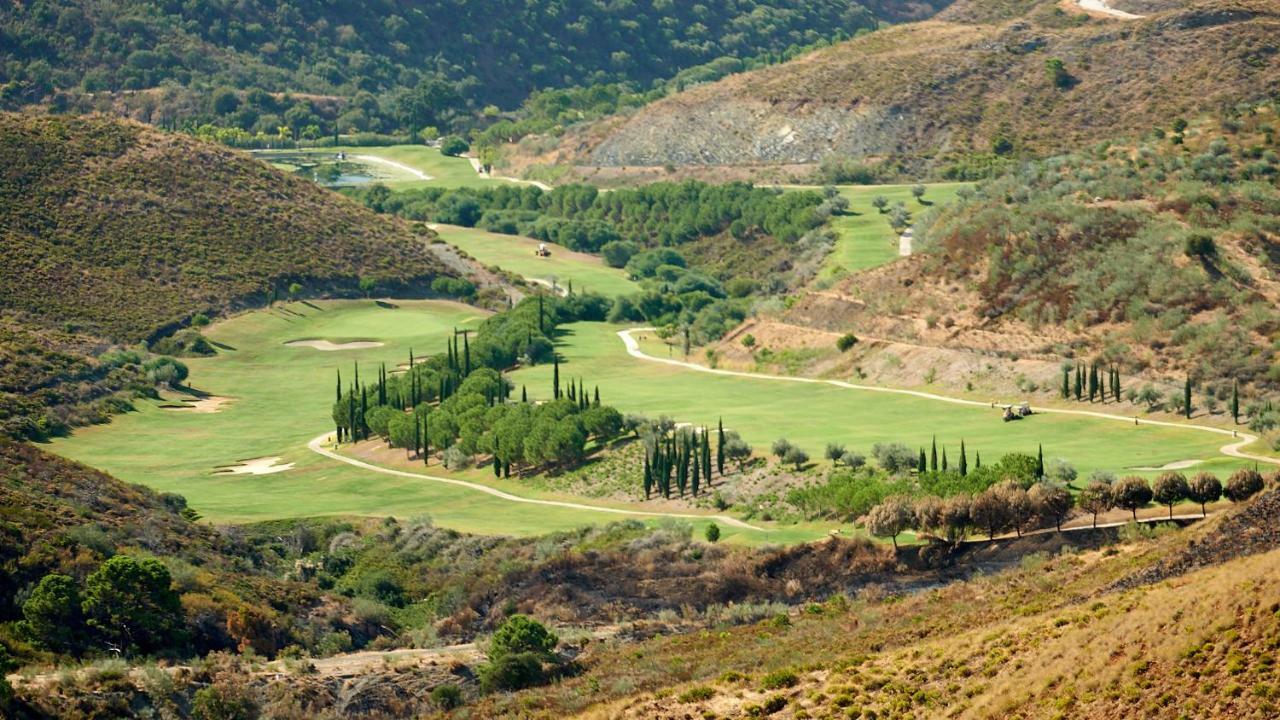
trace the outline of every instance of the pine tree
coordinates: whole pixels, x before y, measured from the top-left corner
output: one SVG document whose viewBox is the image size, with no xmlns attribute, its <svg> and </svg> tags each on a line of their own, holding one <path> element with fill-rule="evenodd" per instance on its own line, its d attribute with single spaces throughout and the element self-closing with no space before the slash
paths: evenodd
<svg viewBox="0 0 1280 720">
<path fill-rule="evenodd" d="M 963 438 L 961 442 L 960 455 L 958 469 L 961 476 L 967 476 L 967 462 L 965 442 L 964 443 Z"/>
<path fill-rule="evenodd" d="M 1239 390 L 1238 379 L 1233 380 L 1232 394 L 1230 404 L 1230 410 L 1235 424 L 1239 423 Z"/>
<path fill-rule="evenodd" d="M 937 449 L 936 436 L 934 436 L 932 442 L 930 458 L 929 470 L 934 472 L 938 471 L 938 454 Z"/>
<path fill-rule="evenodd" d="M 1042 479 L 1044 476 L 1044 466 L 1042 445 L 1038 445 L 1037 461 L 1035 475 L 1037 479 Z"/>
</svg>

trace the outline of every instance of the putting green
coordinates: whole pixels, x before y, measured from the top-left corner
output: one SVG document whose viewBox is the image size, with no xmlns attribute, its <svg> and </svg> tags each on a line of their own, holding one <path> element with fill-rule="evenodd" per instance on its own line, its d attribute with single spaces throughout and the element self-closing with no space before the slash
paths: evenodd
<svg viewBox="0 0 1280 720">
<path fill-rule="evenodd" d="M 345 152 L 351 162 L 362 163 L 358 156 L 369 156 L 389 162 L 362 162 L 373 172 L 381 183 L 394 190 L 399 190 L 432 186 L 451 188 L 462 187 L 482 187 L 511 181 L 479 177 L 467 158 L 443 156 L 438 148 L 419 145 L 398 145 L 396 146 L 374 147 L 341 146 L 310 149 L 254 152 L 254 155 L 270 163 L 274 155 L 314 154 L 331 158 L 338 152 Z M 414 173 L 398 168 L 394 164 L 402 165 L 427 175 L 431 179 L 422 179 Z M 272 163 L 289 172 L 294 169 L 286 163 Z"/>
<path fill-rule="evenodd" d="M 954 200 L 959 190 L 965 187 L 971 187 L 973 183 L 937 183 L 925 185 L 924 204 L 916 200 L 911 192 L 912 184 L 857 186 L 838 186 L 840 194 L 850 201 L 849 211 L 832 219 L 831 226 L 839 238 L 833 250 L 827 257 L 819 273 L 819 279 L 832 277 L 841 273 L 868 269 L 885 264 L 899 257 L 899 236 L 888 223 L 888 213 L 882 213 L 871 204 L 877 196 L 886 197 L 890 207 L 901 200 L 915 218 L 933 206 L 944 204 Z M 815 186 L 804 189 L 820 189 Z"/>
<path fill-rule="evenodd" d="M 854 390 L 829 385 L 718 375 L 639 359 L 628 355 L 617 331 L 622 328 L 606 324 L 580 323 L 564 327 L 560 369 L 562 379 L 584 377 L 588 389 L 599 384 L 602 400 L 626 412 L 671 416 L 680 421 L 714 426 L 719 418 L 764 453 L 773 441 L 783 436 L 806 450 L 812 458 L 820 458 L 827 442 L 837 442 L 869 455 L 873 443 L 899 441 L 913 448 L 930 445 L 934 435 L 955 462 L 963 438 L 971 465 L 977 453 L 989 464 L 1010 451 L 1034 453 L 1042 443 L 1046 460 L 1061 456 L 1076 466 L 1082 479 L 1095 468 L 1121 473 L 1132 467 L 1155 467 L 1192 458 L 1205 461 L 1194 468 L 1220 472 L 1254 463 L 1221 455 L 1218 449 L 1232 441 L 1229 435 L 1085 417 L 1042 414 L 1017 422 L 1003 422 L 998 409 L 953 404 L 919 397 Z M 551 367 L 540 366 L 512 372 L 513 382 L 526 385 L 531 397 L 544 398 L 550 394 Z M 666 358 L 670 348 L 643 331 L 650 341 L 640 343 L 645 353 Z"/>
<path fill-rule="evenodd" d="M 539 257 L 536 253 L 540 242 L 530 238 L 492 233 L 480 230 L 440 224 L 437 230 L 443 239 L 461 249 L 487 265 L 494 265 L 527 278 L 540 280 L 566 287 L 570 282 L 575 291 L 594 291 L 611 296 L 634 292 L 639 289 L 621 269 L 607 267 L 599 256 L 576 252 L 552 243 L 545 243 L 552 254 L 548 257 Z"/>
<path fill-rule="evenodd" d="M 184 495 L 191 506 L 213 522 L 245 522 L 320 515 L 411 516 L 429 513 L 438 525 L 475 533 L 527 536 L 620 520 L 626 516 L 598 511 L 516 503 L 467 488 L 370 471 L 322 457 L 306 447 L 308 441 L 331 429 L 329 414 L 334 394 L 335 368 L 341 368 L 344 382 L 350 381 L 352 362 L 360 361 L 362 379 L 372 380 L 381 361 L 391 368 L 406 360 L 411 347 L 419 356 L 439 351 L 454 328 L 476 327 L 485 313 L 467 305 L 435 301 L 396 301 L 380 304 L 370 300 L 292 303 L 231 318 L 208 328 L 205 335 L 222 347 L 216 357 L 187 359 L 192 387 L 229 400 L 212 413 L 164 409 L 174 401 L 138 401 L 138 411 L 118 416 L 109 424 L 80 429 L 74 435 L 54 441 L 49 449 L 129 481 Z M 794 542 L 819 538 L 826 530 L 816 526 L 792 526 L 757 532 L 722 526 L 724 538 L 745 542 Z M 259 458 L 280 458 L 264 465 L 293 465 L 288 470 L 265 474 L 215 474 L 216 469 Z M 284 344 L 301 339 L 324 339 L 336 344 L 374 340 L 385 343 L 379 347 L 330 351 Z M 529 490 L 516 481 L 490 482 L 484 483 L 523 496 L 572 499 Z M 472 471 L 463 478 L 484 481 L 485 473 Z M 441 468 L 434 464 L 429 471 L 440 475 Z"/>
</svg>

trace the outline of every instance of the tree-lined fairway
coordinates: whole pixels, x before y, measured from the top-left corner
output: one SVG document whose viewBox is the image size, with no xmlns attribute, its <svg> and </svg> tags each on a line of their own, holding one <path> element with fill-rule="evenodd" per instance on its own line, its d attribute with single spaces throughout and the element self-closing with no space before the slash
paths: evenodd
<svg viewBox="0 0 1280 720">
<path fill-rule="evenodd" d="M 1112 420 L 1042 414 L 1017 422 L 1002 422 L 999 409 L 967 406 L 909 396 L 844 389 L 828 385 L 718 375 L 633 358 L 627 353 L 614 325 L 580 322 L 563 328 L 561 379 L 583 377 L 589 388 L 599 384 L 602 400 L 626 412 L 671 416 L 678 421 L 714 426 L 720 416 L 760 452 L 767 452 L 771 442 L 783 436 L 819 459 L 827 442 L 838 442 L 869 455 L 873 443 L 899 441 L 913 447 L 928 446 L 935 434 L 953 462 L 958 459 L 960 440 L 965 440 L 970 466 L 979 452 L 985 464 L 994 462 L 1004 453 L 1018 451 L 1034 454 L 1042 443 L 1046 458 L 1063 457 L 1077 466 L 1083 479 L 1094 468 L 1123 473 L 1127 468 L 1160 465 L 1188 459 L 1205 459 L 1196 469 L 1221 471 L 1253 464 L 1220 455 L 1219 448 L 1231 441 L 1230 436 L 1185 429 L 1130 424 Z M 526 385 L 532 398 L 549 395 L 551 368 L 541 366 L 512 373 L 513 382 Z M 666 358 L 669 346 L 653 339 L 653 333 L 637 333 L 651 339 L 641 347 L 648 354 Z"/>
<path fill-rule="evenodd" d="M 850 201 L 849 211 L 832 219 L 831 226 L 839 236 L 835 246 L 825 260 L 819 278 L 832 276 L 843 270 L 849 272 L 873 268 L 890 262 L 899 256 L 898 235 L 889 224 L 887 212 L 882 214 L 873 204 L 874 198 L 883 196 L 891 206 L 900 200 L 914 216 L 955 199 L 957 192 L 972 183 L 940 183 L 926 185 L 926 192 L 922 199 L 925 204 L 918 202 L 911 192 L 913 185 L 838 186 L 840 194 Z"/>
<path fill-rule="evenodd" d="M 510 181 L 480 177 L 467 158 L 444 156 L 438 148 L 421 145 L 398 145 L 381 147 L 341 146 L 311 149 L 255 152 L 254 155 L 270 163 L 275 155 L 313 154 L 330 160 L 337 152 L 344 152 L 351 162 L 361 163 L 355 156 L 365 155 L 380 158 L 407 166 L 428 175 L 431 179 L 425 180 L 386 163 L 365 163 L 375 174 L 379 182 L 394 190 L 399 190 L 432 186 L 449 188 L 464 187 L 481 187 Z"/>
<path fill-rule="evenodd" d="M 546 243 L 552 255 L 545 257 L 536 256 L 539 241 L 524 237 L 492 233 L 481 230 L 440 224 L 437 230 L 443 239 L 461 249 L 487 265 L 494 265 L 527 278 L 557 283 L 564 288 L 570 281 L 575 291 L 591 291 L 610 296 L 635 292 L 638 288 L 621 269 L 607 267 L 599 256 L 575 252 L 558 245 Z"/>
<path fill-rule="evenodd" d="M 429 514 L 438 525 L 475 533 L 527 536 L 626 519 L 619 514 L 515 503 L 465 488 L 367 471 L 322 457 L 306 448 L 307 441 L 333 428 L 329 415 L 335 388 L 334 368 L 342 368 L 344 384 L 350 381 L 352 362 L 360 360 L 362 382 L 372 382 L 382 361 L 392 368 L 406 360 L 411 347 L 419 356 L 438 352 L 454 328 L 475 328 L 485 315 L 471 306 L 435 301 L 393 301 L 390 308 L 371 300 L 294 303 L 238 316 L 208 328 L 205 335 L 224 347 L 216 357 L 187 359 L 192 387 L 233 400 L 214 413 L 166 410 L 154 401 L 137 401 L 139 411 L 115 417 L 109 424 L 81 429 L 52 443 L 52 451 L 107 471 L 121 479 L 184 495 L 191 506 L 213 522 L 244 522 L 323 515 L 411 516 Z M 724 527 L 724 537 L 753 542 L 786 542 L 814 539 L 825 531 L 814 526 L 799 526 L 757 533 Z M 295 463 L 288 471 L 258 475 L 214 475 L 215 468 L 259 457 L 280 457 L 280 464 Z M 336 343 L 378 340 L 383 346 L 359 350 L 322 351 L 283 344 L 299 339 L 326 339 Z M 499 485 L 506 491 L 529 496 L 539 495 L 511 481 Z M 484 480 L 484 473 L 470 473 L 467 478 Z M 429 470 L 441 474 L 438 463 Z"/>
</svg>

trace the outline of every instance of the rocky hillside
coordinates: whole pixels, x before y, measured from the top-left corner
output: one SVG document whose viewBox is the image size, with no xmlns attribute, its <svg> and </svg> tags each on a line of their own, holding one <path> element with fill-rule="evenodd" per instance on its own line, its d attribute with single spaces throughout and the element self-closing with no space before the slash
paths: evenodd
<svg viewBox="0 0 1280 720">
<path fill-rule="evenodd" d="M 1125 20 L 1065 11 L 1058 2 L 958 2 L 931 20 L 901 25 L 770 67 L 690 89 L 642 109 L 630 117 L 612 119 L 572 136 L 557 152 L 541 159 L 590 166 L 778 165 L 817 162 L 830 154 L 886 162 L 893 170 L 959 172 L 977 156 L 1043 154 L 1071 150 L 1096 141 L 1132 135 L 1185 115 L 1269 95 L 1280 81 L 1280 64 L 1273 61 L 1280 46 L 1280 10 L 1263 0 L 1207 0 L 1142 5 L 1158 11 L 1140 20 Z"/>
<path fill-rule="evenodd" d="M 9 434 L 38 436 L 60 424 L 66 416 L 31 418 L 40 406 L 68 406 L 103 397 L 127 384 L 113 366 L 94 359 L 111 345 L 140 343 L 174 331 L 196 315 L 262 305 L 295 289 L 302 296 L 363 293 L 362 281 L 370 291 L 412 295 L 429 295 L 434 278 L 470 273 L 470 269 L 429 242 L 435 234 L 376 214 L 302 179 L 287 176 L 245 156 L 182 136 L 165 134 L 139 124 L 106 119 L 0 114 L 0 355 L 7 360 L 0 371 L 0 423 Z"/>
</svg>

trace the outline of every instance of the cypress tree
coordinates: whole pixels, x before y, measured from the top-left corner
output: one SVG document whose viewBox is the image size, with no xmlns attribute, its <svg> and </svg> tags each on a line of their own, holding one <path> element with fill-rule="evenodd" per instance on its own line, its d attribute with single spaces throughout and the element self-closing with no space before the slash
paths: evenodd
<svg viewBox="0 0 1280 720">
<path fill-rule="evenodd" d="M 560 388 L 559 370 L 558 359 L 558 354 L 553 350 L 553 399 L 559 400 L 561 395 Z"/>
<path fill-rule="evenodd" d="M 341 402 L 342 397 L 341 388 L 341 377 L 340 368 L 336 370 L 337 378 L 336 386 L 335 390 L 336 394 L 335 398 L 335 402 Z"/>
<path fill-rule="evenodd" d="M 725 450 L 724 452 L 725 438 L 722 417 L 718 422 L 717 455 L 716 465 L 718 474 L 723 478 L 724 472 Z"/>
<path fill-rule="evenodd" d="M 528 402 L 527 389 L 523 384 L 521 387 L 521 400 L 524 404 Z"/>
<path fill-rule="evenodd" d="M 422 421 L 422 437 L 423 441 L 422 446 L 422 457 L 424 465 L 429 465 L 430 449 L 428 431 L 428 415 L 424 413 Z"/>
<path fill-rule="evenodd" d="M 363 386 L 361 390 L 359 423 L 361 439 L 368 439 L 368 427 L 365 419 L 367 416 L 367 395 L 366 390 Z"/>
<path fill-rule="evenodd" d="M 355 430 L 356 426 L 356 410 L 354 388 L 353 386 L 348 395 L 348 412 L 347 442 L 353 442 L 356 436 Z"/>
<path fill-rule="evenodd" d="M 958 469 L 961 476 L 967 476 L 967 462 L 965 442 L 964 443 L 963 438 L 961 442 L 960 455 Z"/>
<path fill-rule="evenodd" d="M 938 456 L 936 439 L 936 435 L 933 437 L 930 454 L 930 462 L 929 467 L 930 471 L 936 472 L 938 469 Z"/>
<path fill-rule="evenodd" d="M 975 452 L 975 469 L 981 468 L 981 463 L 980 452 Z"/>
<path fill-rule="evenodd" d="M 421 423 L 414 421 L 414 444 L 413 451 L 416 455 L 421 453 Z"/>
<path fill-rule="evenodd" d="M 543 295 L 540 291 L 538 294 L 538 326 L 541 333 L 545 334 L 544 313 L 544 300 Z"/>
<path fill-rule="evenodd" d="M 1077 365 L 1074 380 L 1074 393 L 1076 401 L 1078 402 L 1082 401 L 1083 391 L 1083 368 Z"/>
<path fill-rule="evenodd" d="M 691 474 L 690 489 L 693 497 L 697 497 L 699 488 L 701 464 L 700 457 L 701 454 L 699 445 L 698 452 L 690 452 L 691 458 Z"/>
<path fill-rule="evenodd" d="M 1191 399 L 1192 401 L 1192 389 L 1191 380 L 1188 374 L 1185 382 L 1184 391 L 1184 410 L 1186 418 L 1191 418 L 1192 412 Z"/>
<path fill-rule="evenodd" d="M 705 428 L 703 430 L 703 462 L 704 474 L 707 486 L 711 486 L 712 467 L 709 430 Z"/>
<path fill-rule="evenodd" d="M 579 382 L 578 395 L 580 406 L 580 408 L 585 410 L 588 406 L 588 400 L 585 388 L 585 381 L 580 378 Z"/>
<path fill-rule="evenodd" d="M 1120 372 L 1117 367 L 1114 371 L 1114 398 L 1117 403 L 1120 402 L 1122 391 Z"/>
<path fill-rule="evenodd" d="M 653 480 L 652 472 L 648 453 L 646 452 L 644 457 L 643 478 L 643 484 L 646 501 L 650 498 L 651 491 Z"/>
<path fill-rule="evenodd" d="M 1061 395 L 1062 399 L 1068 399 L 1070 391 L 1070 368 L 1063 366 L 1063 373 L 1061 391 Z"/>
<path fill-rule="evenodd" d="M 1089 400 L 1091 403 L 1095 401 L 1097 387 L 1096 366 L 1091 364 L 1090 366 L 1088 378 L 1088 390 Z"/>
<path fill-rule="evenodd" d="M 1235 424 L 1239 424 L 1239 402 L 1238 379 L 1234 379 L 1232 393 L 1230 404 L 1230 410 Z"/>
<path fill-rule="evenodd" d="M 1038 445 L 1037 461 L 1035 474 L 1037 479 L 1042 479 L 1044 476 L 1044 466 L 1042 445 Z"/>
<path fill-rule="evenodd" d="M 501 478 L 501 473 L 502 467 L 497 448 L 495 450 L 493 457 L 493 469 L 495 478 Z"/>
<path fill-rule="evenodd" d="M 464 348 L 464 355 L 465 369 L 464 374 L 469 376 L 472 368 L 469 347 L 469 333 L 464 332 L 463 336 Z"/>
<path fill-rule="evenodd" d="M 923 447 L 921 447 L 919 453 L 919 458 L 917 468 L 918 473 L 923 473 L 927 471 L 927 466 L 926 453 Z"/>
<path fill-rule="evenodd" d="M 946 453 L 945 446 L 944 445 L 942 452 L 941 470 L 944 472 L 948 470 L 948 461 Z"/>
<path fill-rule="evenodd" d="M 600 407 L 601 403 L 600 399 L 600 395 L 598 385 L 594 386 L 593 401 L 593 407 Z"/>
</svg>

